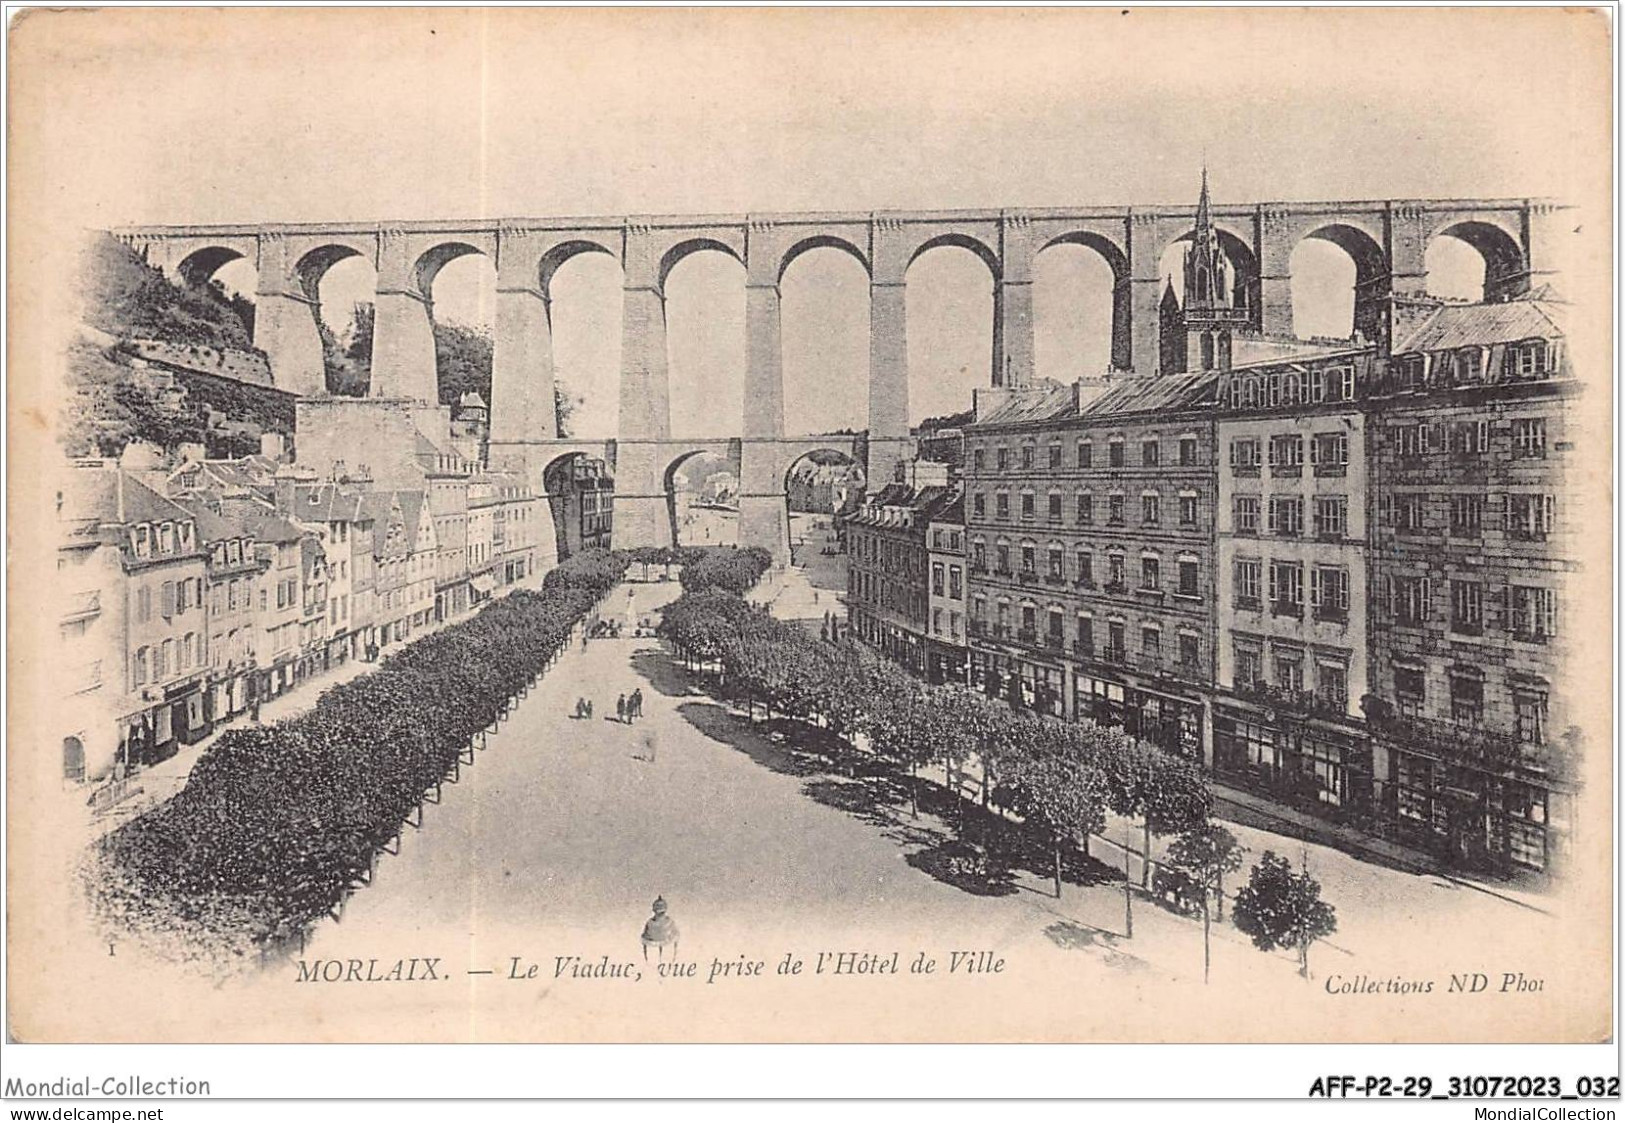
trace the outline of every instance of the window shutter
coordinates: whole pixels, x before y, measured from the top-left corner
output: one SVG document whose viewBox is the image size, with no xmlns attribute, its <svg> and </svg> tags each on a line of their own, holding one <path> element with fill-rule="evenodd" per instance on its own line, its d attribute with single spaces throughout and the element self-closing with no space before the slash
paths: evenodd
<svg viewBox="0 0 1625 1123">
<path fill-rule="evenodd" d="M 160 609 L 161 615 L 167 619 L 175 615 L 176 603 L 176 591 L 174 583 L 165 581 L 161 586 Z"/>
<path fill-rule="evenodd" d="M 1323 585 L 1322 574 L 1319 568 L 1311 568 L 1310 573 L 1310 603 L 1312 607 L 1321 607 L 1323 599 Z"/>
</svg>

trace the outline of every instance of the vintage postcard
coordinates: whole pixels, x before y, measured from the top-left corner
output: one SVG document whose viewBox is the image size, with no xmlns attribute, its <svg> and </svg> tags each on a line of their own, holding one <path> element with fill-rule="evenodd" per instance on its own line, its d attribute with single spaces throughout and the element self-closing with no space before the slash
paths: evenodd
<svg viewBox="0 0 1625 1123">
<path fill-rule="evenodd" d="M 1601 1042 L 1613 1037 L 1611 19 L 1588 9 L 1114 9 L 117 9 L 23 12 L 9 26 L 7 838 L 8 1033 L 18 1042 Z"/>
</svg>

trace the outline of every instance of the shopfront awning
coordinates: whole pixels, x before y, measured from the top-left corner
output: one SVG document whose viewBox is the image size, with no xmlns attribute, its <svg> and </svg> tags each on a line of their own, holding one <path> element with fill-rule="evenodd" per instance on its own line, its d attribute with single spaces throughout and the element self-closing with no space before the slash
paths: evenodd
<svg viewBox="0 0 1625 1123">
<path fill-rule="evenodd" d="M 474 590 L 482 595 L 490 596 L 496 587 L 496 579 L 493 574 L 483 573 L 471 577 L 471 584 Z"/>
</svg>

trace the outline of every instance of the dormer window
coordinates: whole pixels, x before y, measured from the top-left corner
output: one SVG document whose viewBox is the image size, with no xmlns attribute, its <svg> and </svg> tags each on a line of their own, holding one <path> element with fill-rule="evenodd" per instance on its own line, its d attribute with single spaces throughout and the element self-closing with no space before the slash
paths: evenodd
<svg viewBox="0 0 1625 1123">
<path fill-rule="evenodd" d="M 174 523 L 166 521 L 160 525 L 158 534 L 159 552 L 163 554 L 168 554 L 174 552 Z"/>
<path fill-rule="evenodd" d="M 137 556 L 143 558 L 150 557 L 152 550 L 152 528 L 146 524 L 142 524 L 135 527 L 133 531 L 133 547 Z"/>
<path fill-rule="evenodd" d="M 1506 349 L 1503 371 L 1508 378 L 1538 378 L 1554 372 L 1557 367 L 1557 343 L 1549 344 L 1540 338 L 1511 345 Z"/>
<path fill-rule="evenodd" d="M 1411 354 L 1398 357 L 1394 360 L 1395 378 L 1395 389 L 1402 391 L 1413 391 L 1422 389 L 1425 382 L 1425 357 L 1420 354 Z"/>
<path fill-rule="evenodd" d="M 180 542 L 182 550 L 190 550 L 194 548 L 195 538 L 195 525 L 190 521 L 180 523 Z"/>
<path fill-rule="evenodd" d="M 1483 354 L 1480 348 L 1464 348 L 1457 353 L 1456 372 L 1458 380 L 1464 382 L 1480 382 L 1483 378 Z"/>
</svg>

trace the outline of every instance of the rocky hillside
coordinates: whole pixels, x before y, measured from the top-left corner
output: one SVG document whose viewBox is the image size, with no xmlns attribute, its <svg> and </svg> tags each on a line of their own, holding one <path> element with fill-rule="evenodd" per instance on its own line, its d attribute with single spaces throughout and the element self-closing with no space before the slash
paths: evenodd
<svg viewBox="0 0 1625 1123">
<path fill-rule="evenodd" d="M 127 247 L 104 234 L 87 249 L 80 280 L 84 308 L 82 329 L 65 356 L 69 394 L 65 397 L 60 439 L 69 456 L 118 456 L 132 440 L 142 440 L 170 450 L 183 443 L 203 443 L 211 456 L 238 456 L 257 452 L 262 432 L 293 433 L 293 395 L 142 355 L 136 341 L 159 341 L 186 350 L 252 353 L 253 302 L 226 293 L 218 284 L 190 287 L 174 284 Z"/>
</svg>

